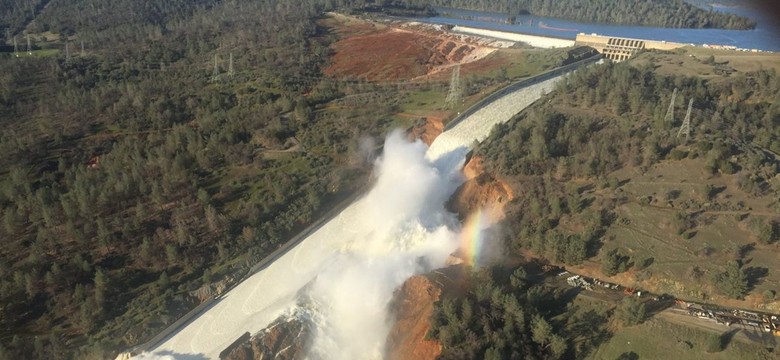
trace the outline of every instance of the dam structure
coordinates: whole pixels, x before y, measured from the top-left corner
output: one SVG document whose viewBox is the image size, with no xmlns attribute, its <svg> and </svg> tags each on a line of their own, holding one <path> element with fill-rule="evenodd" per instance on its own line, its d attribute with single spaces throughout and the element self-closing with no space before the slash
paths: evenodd
<svg viewBox="0 0 780 360">
<path fill-rule="evenodd" d="M 576 36 L 575 43 L 578 46 L 587 46 L 592 47 L 607 58 L 616 62 L 626 61 L 637 52 L 644 49 L 648 49 L 668 51 L 676 49 L 687 45 L 686 44 L 671 42 L 637 39 L 609 36 L 605 36 L 594 34 L 587 34 L 581 33 Z"/>
<path fill-rule="evenodd" d="M 168 356 L 178 359 L 217 359 L 222 351 L 247 332 L 254 334 L 267 327 L 277 319 L 303 312 L 318 330 L 315 334 L 310 356 L 314 358 L 353 359 L 381 359 L 387 335 L 385 327 L 386 309 L 394 291 L 410 276 L 443 267 L 448 256 L 458 248 L 459 224 L 456 217 L 444 209 L 444 204 L 463 180 L 461 170 L 468 152 L 474 142 L 484 140 L 496 124 L 508 121 L 548 92 L 570 72 L 601 59 L 595 56 L 513 84 L 485 98 L 455 118 L 429 148 L 419 141 L 411 144 L 397 131 L 388 136 L 383 157 L 377 162 L 377 181 L 370 191 L 271 262 L 246 278 L 203 310 L 183 321 L 181 326 L 171 330 L 159 341 L 144 348 L 139 358 L 145 359 Z"/>
</svg>

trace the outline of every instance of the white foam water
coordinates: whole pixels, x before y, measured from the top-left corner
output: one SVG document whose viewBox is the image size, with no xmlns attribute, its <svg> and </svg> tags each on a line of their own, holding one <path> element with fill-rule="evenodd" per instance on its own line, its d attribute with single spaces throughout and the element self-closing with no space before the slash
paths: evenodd
<svg viewBox="0 0 780 360">
<path fill-rule="evenodd" d="M 226 294 L 210 308 L 161 344 L 150 354 L 142 354 L 137 358 L 216 359 L 221 351 L 247 331 L 255 333 L 298 306 L 305 306 L 316 327 L 309 357 L 315 359 L 381 359 L 390 324 L 387 308 L 393 292 L 410 276 L 443 266 L 446 259 L 457 247 L 459 226 L 454 216 L 444 209 L 444 203 L 462 181 L 460 171 L 470 145 L 487 137 L 495 124 L 506 121 L 549 91 L 560 76 L 501 97 L 439 136 L 429 149 L 421 142 L 408 143 L 399 131 L 392 132 L 386 140 L 383 155 L 377 162 L 377 183 L 368 194 L 351 205 L 285 254 Z"/>
</svg>

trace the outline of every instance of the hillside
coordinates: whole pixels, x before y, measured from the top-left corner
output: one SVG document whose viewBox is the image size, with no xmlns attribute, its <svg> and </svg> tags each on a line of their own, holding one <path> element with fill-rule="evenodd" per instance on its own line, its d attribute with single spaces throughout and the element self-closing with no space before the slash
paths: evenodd
<svg viewBox="0 0 780 360">
<path fill-rule="evenodd" d="M 0 260 L 0 357 L 19 358 L 50 357 L 103 358 L 146 341 L 201 302 L 219 294 L 247 274 L 250 267 L 368 182 L 375 140 L 394 127 L 408 128 L 426 118 L 441 122 L 499 86 L 566 61 L 566 52 L 528 49 L 499 49 L 479 40 L 452 36 L 431 28 L 408 27 L 388 32 L 379 24 L 325 12 L 331 9 L 316 1 L 280 7 L 273 0 L 252 3 L 176 2 L 146 7 L 124 0 L 107 7 L 88 0 L 49 2 L 24 28 L 32 40 L 32 54 L 12 55 L 13 46 L 0 48 L 0 150 L 0 212 L 2 216 Z M 383 56 L 381 66 L 398 69 L 374 78 L 348 54 L 368 55 L 365 49 L 350 47 L 361 36 L 397 36 L 395 46 L 411 49 L 408 57 Z M 444 104 L 450 65 L 463 62 L 464 100 L 449 109 Z M 436 45 L 435 52 L 418 45 L 419 41 Z"/>
<path fill-rule="evenodd" d="M 383 97 L 365 98 L 362 112 L 318 111 L 324 104 L 344 95 L 346 82 L 322 82 L 322 70 L 335 37 L 320 23 L 321 5 L 314 2 L 276 8 L 275 0 L 248 3 L 172 2 L 143 8 L 137 1 L 115 1 L 109 7 L 86 0 L 53 1 L 28 28 L 35 45 L 33 54 L 14 57 L 6 47 L 0 54 L 0 150 L 0 212 L 2 216 L 0 266 L 0 358 L 106 358 L 131 345 L 142 343 L 212 293 L 211 288 L 225 288 L 245 274 L 248 268 L 366 182 L 370 167 L 359 154 L 358 138 L 383 135 L 395 110 Z"/>
<path fill-rule="evenodd" d="M 780 112 L 773 98 L 780 88 L 780 77 L 773 68 L 780 64 L 780 56 L 742 58 L 726 52 L 704 53 L 694 48 L 674 53 L 644 53 L 628 63 L 596 65 L 575 72 L 568 81 L 507 124 L 497 126 L 471 159 L 482 159 L 481 176 L 509 185 L 515 198 L 506 205 L 506 217 L 496 229 L 483 235 L 490 241 L 504 240 L 505 257 L 473 268 L 463 276 L 465 295 L 440 299 L 435 305 L 429 337 L 442 344 L 441 359 L 481 358 L 490 359 L 523 358 L 630 359 L 647 358 L 724 359 L 775 359 L 777 337 L 749 326 L 698 319 L 681 299 L 719 305 L 727 309 L 750 308 L 777 314 L 780 203 L 776 200 L 780 189 L 777 122 Z M 677 137 L 688 102 L 693 97 L 691 137 Z M 592 287 L 573 284 L 571 274 L 562 268 L 603 281 Z M 674 116 L 664 121 L 673 88 L 679 89 Z M 456 194 L 453 201 L 470 201 Z M 727 64 L 732 71 L 720 72 Z"/>
<path fill-rule="evenodd" d="M 726 66 L 719 58 L 692 60 L 683 52 L 675 55 L 647 53 L 628 63 L 594 66 L 574 74 L 569 82 L 509 124 L 497 128 L 477 152 L 485 161 L 486 170 L 511 184 L 516 195 L 505 222 L 513 230 L 509 242 L 514 251 L 530 253 L 553 262 L 573 266 L 577 271 L 623 284 L 683 298 L 746 308 L 780 310 L 776 292 L 780 274 L 776 260 L 780 255 L 780 215 L 778 167 L 780 163 L 780 108 L 774 100 L 780 88 L 780 76 L 771 68 L 780 58 L 764 59 L 767 70 L 742 71 L 735 62 L 731 72 L 718 75 L 717 68 Z M 711 68 L 706 77 L 678 75 L 666 68 L 690 69 L 683 61 Z M 693 102 L 690 139 L 678 134 L 690 98 Z M 673 89 L 679 88 L 674 115 L 670 121 L 665 120 Z"/>
</svg>

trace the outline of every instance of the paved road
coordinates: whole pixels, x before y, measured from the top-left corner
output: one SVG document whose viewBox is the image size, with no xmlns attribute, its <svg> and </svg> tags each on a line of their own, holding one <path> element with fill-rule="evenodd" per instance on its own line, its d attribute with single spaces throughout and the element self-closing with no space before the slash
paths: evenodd
<svg viewBox="0 0 780 360">
<path fill-rule="evenodd" d="M 751 326 L 746 326 L 739 324 L 733 324 L 729 326 L 717 323 L 711 320 L 691 316 L 684 310 L 678 308 L 672 307 L 661 312 L 655 315 L 664 320 L 681 325 L 691 327 L 720 335 L 732 330 L 736 332 L 733 339 L 745 342 L 754 342 L 764 344 L 768 341 L 773 341 L 780 342 L 780 338 L 776 338 L 770 334 L 762 332 L 756 328 Z"/>
</svg>

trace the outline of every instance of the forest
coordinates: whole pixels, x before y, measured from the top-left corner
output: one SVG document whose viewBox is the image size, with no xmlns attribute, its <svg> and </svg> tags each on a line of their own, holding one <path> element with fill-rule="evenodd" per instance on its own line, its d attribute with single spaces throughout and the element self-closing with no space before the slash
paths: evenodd
<svg viewBox="0 0 780 360">
<path fill-rule="evenodd" d="M 587 309 L 567 311 L 566 304 L 570 302 L 575 293 L 554 289 L 532 281 L 524 267 L 514 267 L 494 266 L 473 272 L 466 281 L 468 287 L 464 296 L 446 298 L 436 303 L 428 337 L 439 341 L 443 348 L 440 359 L 541 359 L 582 358 L 610 336 L 607 324 L 616 312 L 611 309 L 594 310 Z M 644 319 L 644 306 L 640 305 L 628 313 L 640 322 Z M 621 321 L 626 320 L 619 311 L 615 317 Z"/>
<path fill-rule="evenodd" d="M 464 0 L 434 0 L 431 5 L 456 8 L 506 13 L 510 19 L 515 16 L 522 14 L 568 19 L 577 21 L 629 25 L 635 25 L 680 28 L 700 28 L 751 29 L 755 27 L 755 22 L 747 18 L 732 14 L 724 13 L 698 7 L 682 0 L 601 0 L 589 1 L 567 0 L 522 0 L 518 1 L 506 0 L 495 1 L 491 0 L 482 1 Z"/>
<path fill-rule="evenodd" d="M 0 1 L 3 47 L 0 51 L 0 203 L 0 358 L 102 359 L 148 339 L 197 303 L 199 294 L 244 275 L 247 269 L 338 202 L 359 190 L 369 178 L 370 166 L 358 145 L 360 138 L 381 136 L 391 125 L 390 115 L 397 112 L 397 87 L 358 81 L 343 81 L 322 77 L 334 36 L 317 23 L 325 11 L 363 9 L 377 2 L 326 0 L 299 1 L 181 0 L 159 2 L 79 0 L 45 1 Z M 531 176 L 530 191 L 556 199 L 549 204 L 530 203 L 531 212 L 513 217 L 522 229 L 514 246 L 528 246 L 574 264 L 596 254 L 600 235 L 613 219 L 609 213 L 588 207 L 587 200 L 544 180 L 553 169 L 565 169 L 567 174 L 597 174 L 630 161 L 651 162 L 672 153 L 666 143 L 640 129 L 603 127 L 592 118 L 575 127 L 562 120 L 571 115 L 540 109 L 527 115 L 538 129 L 514 124 L 503 127 L 483 149 L 496 173 Z M 701 100 L 721 99 L 717 108 L 702 106 L 703 111 L 721 110 L 738 122 L 723 131 L 750 135 L 753 142 L 778 152 L 777 106 L 768 103 L 777 90 L 777 74 L 766 71 L 735 78 L 732 85 L 705 84 L 693 78 L 657 78 L 650 69 L 610 68 L 578 74 L 570 86 L 559 90 L 569 102 L 606 103 L 614 114 L 651 112 L 656 119 L 663 110 L 638 100 L 647 95 L 662 99 L 661 90 L 677 86 Z M 557 230 L 555 214 L 584 213 L 589 231 L 574 235 Z M 27 32 L 51 51 L 15 58 L 12 54 L 12 37 L 22 38 Z M 714 150 L 712 170 L 729 168 L 736 148 L 704 140 L 701 147 Z M 551 336 L 541 336 L 527 348 L 544 355 L 575 351 Z M 624 143 L 589 145 L 580 133 L 595 129 L 620 136 Z M 332 100 L 359 93 L 363 103 L 359 110 L 335 111 L 324 109 Z M 422 1 L 384 1 L 378 4 L 412 12 L 426 9 Z M 745 187 L 768 192 L 764 177 L 745 176 Z M 513 137 L 536 138 L 536 144 L 502 150 Z M 724 271 L 723 280 L 742 280 L 738 269 Z M 559 119 L 554 130 L 539 125 L 548 118 Z M 499 347 L 493 352 L 500 355 L 519 350 Z M 464 343 L 464 354 L 477 350 L 477 345 Z M 652 151 L 639 150 L 652 141 L 659 141 Z M 546 138 L 557 139 L 551 146 L 538 145 Z M 627 86 L 646 82 L 648 91 Z M 774 241 L 773 227 L 769 226 L 768 241 Z M 516 290 L 497 284 L 506 294 Z M 759 158 L 755 170 L 767 164 Z M 730 103 L 733 98 L 752 101 Z M 518 329 L 531 323 L 516 322 Z M 594 89 L 579 92 L 586 84 Z"/>
<path fill-rule="evenodd" d="M 514 252 L 525 249 L 557 263 L 576 265 L 588 259 L 597 259 L 604 274 L 610 276 L 632 269 L 643 270 L 651 259 L 627 255 L 615 249 L 608 252 L 599 250 L 604 244 L 606 230 L 628 220 L 617 215 L 613 209 L 631 200 L 617 190 L 621 183 L 612 173 L 627 167 L 642 174 L 663 160 L 699 159 L 704 172 L 716 178 L 721 174 L 735 175 L 738 189 L 749 198 L 766 199 L 769 212 L 778 212 L 780 205 L 774 198 L 780 191 L 780 186 L 774 178 L 780 168 L 778 157 L 780 150 L 780 108 L 774 99 L 780 88 L 780 77 L 774 69 L 753 71 L 722 79 L 706 80 L 699 77 L 659 75 L 651 62 L 637 65 L 624 63 L 590 67 L 576 72 L 554 92 L 548 101 L 530 108 L 514 122 L 498 126 L 476 152 L 485 159 L 488 170 L 507 179 L 523 196 L 518 199 L 506 222 L 512 235 L 507 241 Z M 744 248 L 738 247 L 729 262 L 721 264 L 723 270 L 703 279 L 725 296 L 740 299 L 749 292 L 757 272 L 764 276 L 773 269 L 748 267 Z M 697 120 L 695 139 L 688 140 L 675 136 L 682 120 L 664 121 L 669 99 L 674 88 L 692 100 Z M 760 244 L 771 245 L 780 240 L 776 217 L 752 219 L 748 226 Z M 695 212 L 676 210 L 670 221 L 677 235 L 687 239 L 695 235 L 689 230 L 697 223 L 704 227 L 714 220 L 695 220 Z M 717 191 L 724 191 L 709 184 L 703 187 L 703 201 L 714 201 Z M 585 193 L 589 183 L 615 196 L 600 197 Z M 689 271 L 700 278 L 702 270 L 694 267 Z M 649 198 L 639 198 L 639 205 L 648 204 Z M 698 256 L 709 256 L 714 249 L 710 248 Z M 770 302 L 774 295 L 768 294 L 764 297 Z M 667 200 L 678 195 L 667 193 Z"/>
<path fill-rule="evenodd" d="M 395 112 L 394 88 L 358 81 L 339 81 L 321 76 L 334 36 L 317 23 L 325 10 L 352 6 L 348 3 L 257 1 L 167 1 L 163 2 L 68 0 L 49 3 L 30 23 L 24 12 L 3 12 L 2 25 L 13 37 L 24 26 L 37 38 L 57 34 L 47 45 L 54 51 L 15 58 L 10 51 L 0 52 L 0 207 L 2 222 L 0 229 L 0 358 L 104 358 L 148 339 L 192 307 L 219 283 L 228 284 L 244 275 L 249 267 L 366 183 L 371 165 L 358 145 L 360 139 L 380 136 L 392 125 L 388 117 Z M 322 111 L 322 105 L 349 94 L 361 94 L 366 106 L 359 111 Z"/>
<path fill-rule="evenodd" d="M 573 74 L 553 92 L 508 123 L 497 126 L 474 153 L 485 161 L 486 170 L 509 183 L 517 195 L 502 223 L 507 254 L 519 258 L 530 251 L 538 261 L 564 265 L 598 264 L 603 275 L 611 276 L 631 270 L 640 275 L 654 260 L 616 249 L 604 251 L 607 229 L 624 220 L 613 210 L 627 199 L 596 198 L 593 193 L 608 192 L 622 186 L 619 179 L 610 174 L 627 167 L 641 174 L 664 160 L 703 159 L 704 171 L 713 174 L 738 174 L 738 187 L 752 196 L 766 200 L 775 214 L 780 210 L 776 197 L 780 190 L 780 183 L 772 181 L 780 168 L 780 107 L 774 99 L 780 90 L 780 76 L 774 69 L 746 72 L 733 76 L 706 80 L 699 77 L 658 74 L 653 63 L 626 63 L 584 67 Z M 567 305 L 577 295 L 539 282 L 527 273 L 524 265 L 515 268 L 504 261 L 473 271 L 466 282 L 466 295 L 437 301 L 429 336 L 443 344 L 442 359 L 504 359 L 587 358 L 618 329 L 643 323 L 650 311 L 633 296 L 597 312 Z M 697 275 L 696 281 L 708 283 L 725 298 L 742 299 L 752 288 L 756 270 L 741 249 L 707 276 Z M 697 120 L 696 135 L 690 140 L 674 137 L 682 120 L 664 121 L 670 95 L 674 88 L 693 101 Z M 755 235 L 762 247 L 776 245 L 780 239 L 776 215 L 773 220 L 758 223 Z M 678 212 L 674 221 L 683 235 L 691 225 L 684 212 Z M 713 192 L 722 191 L 706 185 L 704 197 L 714 202 Z"/>
</svg>

